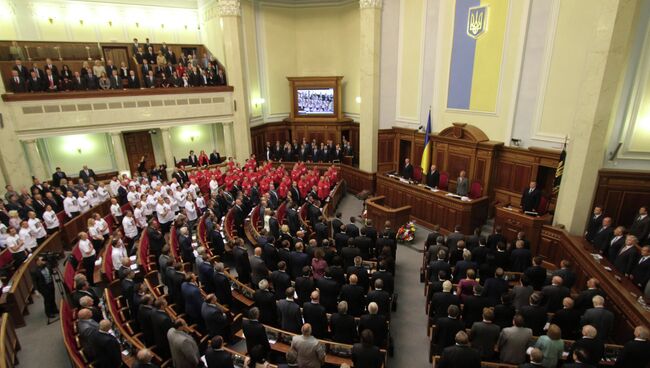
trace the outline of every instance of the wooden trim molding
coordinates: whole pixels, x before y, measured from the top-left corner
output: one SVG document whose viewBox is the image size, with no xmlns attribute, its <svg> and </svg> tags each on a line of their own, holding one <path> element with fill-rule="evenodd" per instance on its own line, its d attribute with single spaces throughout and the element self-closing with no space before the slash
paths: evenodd
<svg viewBox="0 0 650 368">
<path fill-rule="evenodd" d="M 233 86 L 215 86 L 213 87 L 172 88 L 127 89 L 121 90 L 74 91 L 50 93 L 44 92 L 34 93 L 2 94 L 2 100 L 5 102 L 42 101 L 68 99 L 101 98 L 113 97 L 150 96 L 184 94 L 213 93 L 226 92 L 234 92 Z"/>
</svg>

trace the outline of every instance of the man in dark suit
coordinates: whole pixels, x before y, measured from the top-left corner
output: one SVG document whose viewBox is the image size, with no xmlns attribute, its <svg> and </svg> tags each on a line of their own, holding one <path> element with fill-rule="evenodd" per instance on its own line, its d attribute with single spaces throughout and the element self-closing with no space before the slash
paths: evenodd
<svg viewBox="0 0 650 368">
<path fill-rule="evenodd" d="M 264 279 L 258 282 L 259 289 L 254 292 L 253 299 L 254 303 L 258 308 L 260 313 L 259 317 L 260 323 L 271 326 L 277 327 L 277 315 L 278 313 L 274 294 L 268 289 L 268 280 Z"/>
<path fill-rule="evenodd" d="M 285 289 L 285 298 L 277 301 L 278 320 L 279 320 L 278 326 L 283 330 L 298 334 L 301 330 L 302 324 L 302 316 L 300 307 L 294 300 L 294 293 L 295 291 L 293 287 L 289 287 Z"/>
<path fill-rule="evenodd" d="M 321 304 L 325 307 L 328 313 L 332 313 L 336 312 L 337 301 L 341 288 L 341 287 L 331 276 L 330 270 L 328 266 L 325 271 L 324 277 L 315 280 L 315 284 L 316 288 L 320 291 L 320 300 Z"/>
<path fill-rule="evenodd" d="M 387 341 L 386 341 L 388 330 L 386 322 L 386 317 L 383 315 L 378 313 L 379 308 L 376 303 L 370 302 L 368 305 L 368 314 L 361 316 L 359 320 L 358 331 L 362 332 L 367 329 L 371 330 L 375 338 L 374 342 L 376 346 L 382 348 L 386 346 Z"/>
<path fill-rule="evenodd" d="M 626 239 L 626 231 L 623 226 L 619 226 L 614 229 L 613 235 L 610 241 L 609 241 L 607 253 L 604 255 L 613 263 L 618 255 L 618 254 L 625 244 Z"/>
<path fill-rule="evenodd" d="M 26 79 L 15 70 L 12 70 L 12 75 L 9 81 L 9 91 L 16 93 L 22 93 L 27 92 L 27 90 Z"/>
<path fill-rule="evenodd" d="M 79 74 L 79 72 L 75 72 L 71 81 L 71 90 L 77 91 L 86 90 L 87 88 L 86 83 L 86 79 Z"/>
<path fill-rule="evenodd" d="M 286 261 L 278 261 L 278 269 L 272 272 L 270 276 L 270 280 L 273 286 L 274 291 L 276 300 L 281 300 L 285 295 L 286 290 L 291 286 L 291 277 L 286 271 Z"/>
<path fill-rule="evenodd" d="M 357 317 L 361 316 L 366 305 L 365 293 L 362 287 L 358 285 L 358 280 L 357 275 L 353 274 L 349 276 L 349 284 L 344 285 L 342 286 L 339 300 L 347 302 L 347 312 L 352 316 Z"/>
<path fill-rule="evenodd" d="M 447 347 L 454 345 L 456 334 L 460 331 L 464 331 L 465 327 L 464 323 L 459 319 L 460 313 L 459 307 L 455 305 L 450 305 L 447 310 L 446 316 L 437 318 L 435 322 L 436 328 L 434 332 L 434 335 L 431 340 L 434 354 L 439 354 Z"/>
<path fill-rule="evenodd" d="M 604 298 L 599 295 L 595 295 L 592 300 L 594 307 L 586 310 L 581 319 L 580 324 L 583 326 L 590 325 L 596 328 L 597 332 L 597 338 L 602 341 L 606 341 L 609 339 L 614 323 L 614 313 L 604 308 Z"/>
<path fill-rule="evenodd" d="M 561 276 L 563 281 L 562 285 L 566 287 L 570 290 L 574 286 L 576 278 L 576 274 L 571 269 L 571 261 L 564 259 L 560 261 L 560 268 L 552 272 L 551 276 Z"/>
<path fill-rule="evenodd" d="M 12 71 L 17 71 L 18 75 L 25 79 L 25 80 L 29 78 L 30 72 L 28 68 L 22 65 L 22 61 L 21 59 L 17 59 L 15 60 L 15 64 L 12 68 Z"/>
<path fill-rule="evenodd" d="M 502 243 L 507 243 L 507 241 L 505 237 L 504 237 L 502 233 L 502 229 L 500 225 L 496 225 L 494 229 L 494 234 L 489 235 L 487 241 L 487 245 L 489 249 L 496 250 L 497 248 L 497 244 L 501 242 Z"/>
<path fill-rule="evenodd" d="M 197 167 L 199 166 L 199 162 L 198 157 L 193 150 L 190 150 L 189 155 L 187 161 L 188 165 L 193 167 Z"/>
<path fill-rule="evenodd" d="M 303 305 L 308 302 L 309 302 L 311 293 L 314 289 L 314 282 L 311 277 L 311 268 L 308 266 L 304 266 L 300 277 L 295 278 L 295 291 L 297 295 L 297 301 L 299 305 Z"/>
<path fill-rule="evenodd" d="M 410 180 L 413 178 L 413 167 L 410 162 L 410 158 L 405 158 L 403 167 L 402 167 L 400 172 L 401 176 L 405 179 Z"/>
<path fill-rule="evenodd" d="M 210 344 L 205 353 L 205 358 L 208 368 L 232 368 L 234 367 L 232 355 L 228 352 L 223 349 L 223 338 L 220 336 L 214 336 L 211 341 Z"/>
<path fill-rule="evenodd" d="M 455 339 L 455 345 L 447 347 L 443 350 L 440 360 L 437 366 L 440 368 L 481 368 L 481 357 L 478 351 L 469 346 L 469 339 L 465 331 L 460 331 L 455 334 L 454 341 Z"/>
<path fill-rule="evenodd" d="M 122 84 L 122 80 L 118 74 L 118 73 L 117 69 L 115 69 L 111 72 L 110 79 L 110 89 L 121 89 L 123 88 Z"/>
<path fill-rule="evenodd" d="M 563 308 L 556 311 L 550 321 L 551 324 L 555 324 L 561 329 L 562 339 L 575 340 L 579 326 L 580 316 L 580 312 L 574 308 L 574 300 L 567 296 L 563 301 Z"/>
<path fill-rule="evenodd" d="M 228 306 L 232 306 L 232 296 L 229 278 L 225 275 L 224 270 L 224 264 L 219 262 L 214 265 L 214 274 L 213 279 L 214 293 L 218 300 L 220 304 Z"/>
<path fill-rule="evenodd" d="M 554 313 L 563 307 L 563 301 L 565 298 L 570 296 L 570 291 L 567 287 L 563 286 L 563 279 L 559 276 L 553 276 L 551 285 L 546 286 L 542 288 L 543 303 L 546 307 L 547 313 Z"/>
<path fill-rule="evenodd" d="M 196 275 L 190 272 L 186 275 L 185 280 L 181 285 L 181 290 L 182 296 L 185 306 L 184 310 L 188 318 L 193 324 L 195 323 L 199 325 L 202 330 L 203 326 L 203 319 L 201 315 L 201 310 L 204 300 L 199 287 L 198 286 Z"/>
<path fill-rule="evenodd" d="M 365 293 L 369 289 L 370 285 L 370 281 L 369 272 L 367 268 L 363 264 L 363 260 L 361 256 L 356 256 L 353 260 L 354 264 L 346 269 L 346 274 L 351 275 L 353 274 L 357 276 L 358 280 L 358 284 L 362 287 Z M 342 252 L 346 250 L 345 247 Z"/>
<path fill-rule="evenodd" d="M 526 278 L 536 291 L 540 291 L 546 283 L 546 279 L 547 275 L 546 270 L 542 265 L 543 259 L 540 255 L 532 258 L 532 266 L 528 267 L 524 272 L 524 277 Z"/>
<path fill-rule="evenodd" d="M 380 279 L 376 279 L 374 283 L 374 290 L 370 291 L 367 295 L 366 300 L 369 303 L 373 302 L 377 304 L 379 308 L 378 313 L 383 315 L 389 318 L 390 314 L 391 306 L 390 307 L 391 299 L 391 295 L 387 291 L 383 290 L 383 281 Z"/>
<path fill-rule="evenodd" d="M 29 92 L 39 92 L 43 91 L 43 84 L 42 80 L 35 71 L 31 71 L 30 76 L 27 80 L 27 88 Z"/>
<path fill-rule="evenodd" d="M 483 310 L 491 305 L 491 301 L 482 295 L 483 287 L 478 284 L 473 287 L 473 295 L 466 295 L 463 304 L 462 318 L 465 324 L 466 328 L 470 328 L 474 323 L 482 320 Z"/>
<path fill-rule="evenodd" d="M 138 77 L 136 76 L 134 71 L 132 69 L 130 72 L 129 70 L 128 83 L 128 88 L 131 89 L 136 89 L 140 88 L 140 81 Z"/>
<path fill-rule="evenodd" d="M 328 322 L 325 307 L 321 305 L 319 301 L 320 297 L 320 293 L 315 289 L 310 296 L 310 301 L 303 304 L 303 314 L 304 322 L 311 324 L 313 336 L 319 339 L 327 338 L 327 330 Z"/>
<path fill-rule="evenodd" d="M 143 74 L 144 76 L 144 87 L 147 88 L 156 88 L 158 85 L 158 81 L 154 74 L 153 70 L 150 69 L 148 73 L 149 74 Z"/>
<path fill-rule="evenodd" d="M 648 211 L 646 206 L 641 206 L 639 209 L 638 215 L 635 219 L 631 225 L 629 229 L 629 234 L 636 236 L 640 244 L 648 244 L 648 235 L 650 232 L 650 218 L 648 215 Z"/>
<path fill-rule="evenodd" d="M 547 316 L 546 309 L 541 305 L 542 299 L 542 294 L 539 292 L 534 292 L 529 299 L 529 305 L 522 306 L 519 311 L 524 319 L 525 327 L 530 328 L 533 332 L 533 336 L 541 336 L 543 333 L 543 328 L 547 321 Z"/>
<path fill-rule="evenodd" d="M 638 286 L 643 289 L 650 279 L 650 245 L 644 245 L 641 250 L 641 254 L 638 262 L 634 265 L 630 274 L 630 279 Z"/>
<path fill-rule="evenodd" d="M 235 263 L 235 269 L 236 269 L 239 281 L 245 284 L 249 284 L 251 281 L 251 266 L 248 255 L 247 250 L 244 246 L 243 241 L 238 241 L 236 246 L 233 250 L 233 256 Z"/>
<path fill-rule="evenodd" d="M 617 358 L 615 367 L 620 368 L 647 367 L 650 363 L 650 342 L 648 341 L 650 338 L 650 332 L 646 326 L 637 326 L 634 331 L 634 339 L 626 343 Z"/>
<path fill-rule="evenodd" d="M 574 352 L 582 351 L 580 362 L 589 364 L 595 368 L 600 362 L 604 354 L 604 345 L 603 341 L 597 338 L 597 329 L 590 325 L 585 325 L 582 329 L 582 337 L 575 341 L 570 350 L 570 355 L 573 354 L 574 361 L 576 361 Z M 575 368 L 580 367 L 590 367 L 588 366 L 575 366 Z M 565 364 L 564 367 L 571 366 Z"/>
<path fill-rule="evenodd" d="M 154 298 L 150 295 L 144 295 L 141 300 L 138 308 L 137 319 L 138 326 L 140 327 L 140 330 L 143 334 L 144 341 L 147 346 L 155 345 L 154 328 L 152 322 L 151 316 L 155 310 L 153 304 Z"/>
<path fill-rule="evenodd" d="M 592 237 L 591 241 L 597 251 L 602 255 L 607 255 L 609 246 L 614 233 L 614 229 L 611 225 L 612 220 L 609 216 L 602 219 L 602 223 L 600 228 L 596 230 Z"/>
<path fill-rule="evenodd" d="M 531 181 L 528 188 L 527 188 L 522 191 L 522 195 L 520 205 L 523 211 L 537 211 L 540 202 L 541 196 L 541 191 L 537 188 L 537 184 L 535 181 Z"/>
<path fill-rule="evenodd" d="M 357 328 L 354 317 L 348 313 L 348 303 L 343 300 L 337 304 L 337 313 L 332 314 L 330 318 L 330 330 L 332 334 L 332 340 L 339 343 L 348 344 L 353 344 L 357 336 Z"/>
<path fill-rule="evenodd" d="M 627 276 L 631 273 L 635 265 L 638 261 L 639 254 L 637 249 L 638 241 L 637 237 L 633 235 L 626 235 L 625 245 L 621 249 L 616 257 L 614 261 L 614 267 Z"/>
<path fill-rule="evenodd" d="M 117 338 L 110 334 L 110 330 L 112 326 L 111 322 L 107 320 L 102 320 L 99 324 L 99 330 L 92 335 L 90 340 L 95 354 L 95 361 L 94 366 L 101 368 L 113 368 L 122 366 L 121 348 Z"/>
<path fill-rule="evenodd" d="M 91 69 L 89 69 L 88 74 L 85 75 L 85 83 L 86 89 L 91 90 L 97 90 L 99 86 L 98 76 L 94 75 Z"/>
<path fill-rule="evenodd" d="M 217 297 L 213 294 L 208 294 L 205 298 L 205 300 L 201 306 L 201 315 L 205 328 L 208 332 L 208 336 L 214 337 L 226 335 L 228 327 L 228 318 L 219 305 L 217 305 Z"/>
<path fill-rule="evenodd" d="M 90 178 L 91 178 L 96 181 L 96 176 L 94 171 L 93 170 L 88 168 L 85 164 L 82 169 L 82 170 L 79 171 L 79 178 L 83 180 L 86 183 L 88 183 Z"/>
<path fill-rule="evenodd" d="M 221 158 L 219 153 L 218 153 L 216 149 L 215 148 L 211 154 L 210 153 L 209 161 L 210 165 L 214 165 L 219 163 L 221 162 Z"/>
<path fill-rule="evenodd" d="M 458 307 L 461 305 L 460 300 L 458 296 L 452 293 L 452 285 L 451 281 L 446 281 L 442 283 L 443 291 L 434 294 L 431 299 L 431 303 L 429 311 L 429 318 L 435 322 L 439 318 L 445 317 L 447 315 L 449 306 L 454 305 Z"/>
<path fill-rule="evenodd" d="M 242 327 L 246 343 L 247 351 L 251 352 L 254 347 L 259 346 L 262 348 L 262 356 L 267 356 L 271 350 L 270 346 L 264 325 L 258 321 L 259 315 L 260 313 L 258 307 L 252 307 L 249 312 L 249 319 L 243 321 Z"/>
<path fill-rule="evenodd" d="M 589 221 L 585 234 L 585 238 L 590 242 L 592 242 L 595 235 L 602 226 L 602 222 L 604 218 L 604 215 L 602 211 L 602 206 L 598 205 L 594 207 L 593 214 Z"/>
<path fill-rule="evenodd" d="M 524 242 L 520 240 L 516 242 L 516 249 L 513 250 L 510 255 L 510 271 L 517 272 L 524 272 L 527 268 L 531 266 L 532 255 L 530 250 L 524 248 Z"/>
<path fill-rule="evenodd" d="M 39 256 L 36 261 L 36 266 L 32 271 L 32 278 L 34 282 L 35 289 L 42 295 L 44 301 L 45 311 L 48 318 L 53 318 L 58 314 L 58 310 L 55 299 L 55 290 L 52 273 L 47 265 L 47 261 L 43 256 Z"/>
<path fill-rule="evenodd" d="M 593 308 L 593 304 L 592 300 L 595 295 L 600 295 L 604 297 L 605 295 L 604 291 L 599 288 L 599 281 L 595 278 L 589 278 L 586 283 L 587 287 L 588 288 L 579 293 L 575 300 L 575 308 L 579 311 L 581 315 L 589 308 Z"/>
<path fill-rule="evenodd" d="M 431 167 L 429 171 L 426 176 L 426 185 L 432 188 L 436 188 L 439 184 L 440 174 L 438 170 L 437 169 L 436 165 L 431 165 Z"/>
<path fill-rule="evenodd" d="M 473 324 L 470 331 L 471 341 L 471 346 L 479 351 L 482 359 L 488 361 L 493 360 L 495 356 L 494 348 L 497 343 L 501 330 L 500 326 L 494 323 L 494 310 L 491 308 L 484 308 L 482 312 L 482 321 L 478 321 Z"/>
</svg>

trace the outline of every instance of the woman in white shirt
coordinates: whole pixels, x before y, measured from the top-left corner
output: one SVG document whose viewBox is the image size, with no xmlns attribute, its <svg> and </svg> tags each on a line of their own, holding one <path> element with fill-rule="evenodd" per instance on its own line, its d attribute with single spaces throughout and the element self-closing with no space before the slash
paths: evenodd
<svg viewBox="0 0 650 368">
<path fill-rule="evenodd" d="M 30 252 L 37 247 L 37 243 L 36 236 L 30 231 L 29 225 L 27 221 L 23 221 L 21 224 L 21 228 L 18 234 L 20 238 L 23 242 L 25 249 L 29 250 Z"/>
<path fill-rule="evenodd" d="M 77 199 L 73 197 L 72 192 L 68 191 L 66 195 L 66 197 L 63 202 L 64 208 L 64 210 L 69 218 L 73 218 L 79 215 L 80 213 L 80 208 Z"/>
<path fill-rule="evenodd" d="M 60 223 L 58 218 L 56 214 L 52 209 L 51 205 L 47 205 L 44 213 L 43 214 L 43 219 L 45 223 L 46 230 L 48 234 L 52 234 L 59 230 Z"/>
<path fill-rule="evenodd" d="M 88 233 L 87 233 L 96 252 L 100 251 L 104 244 L 104 238 L 99 229 L 94 219 L 90 217 L 87 221 Z"/>
<path fill-rule="evenodd" d="M 178 203 L 179 208 L 184 208 L 187 200 L 187 196 L 186 191 L 179 186 L 174 194 L 174 198 Z"/>
<path fill-rule="evenodd" d="M 147 224 L 147 220 L 144 212 L 144 208 L 142 202 L 137 202 L 134 210 L 133 213 L 136 223 L 136 224 L 139 229 L 143 229 L 146 228 Z"/>
<path fill-rule="evenodd" d="M 90 184 L 89 183 L 88 188 L 88 189 L 86 193 L 86 197 L 88 200 L 91 207 L 93 207 L 97 206 L 100 202 L 100 200 L 99 195 L 95 189 L 94 185 Z"/>
<path fill-rule="evenodd" d="M 197 208 L 194 202 L 194 199 L 192 195 L 188 195 L 184 210 L 185 210 L 185 214 L 187 217 L 190 229 L 193 229 L 196 221 L 198 217 Z"/>
<path fill-rule="evenodd" d="M 108 227 L 108 223 L 103 219 L 99 213 L 95 213 L 94 212 L 93 217 L 95 221 L 95 226 L 103 237 L 104 241 L 108 240 L 108 239 L 110 235 L 110 230 Z"/>
<path fill-rule="evenodd" d="M 31 231 L 36 237 L 37 243 L 39 245 L 45 241 L 47 237 L 47 233 L 40 219 L 36 218 L 36 213 L 31 210 L 28 214 L 28 224 Z"/>
<path fill-rule="evenodd" d="M 264 212 L 264 229 L 268 232 L 266 233 L 270 234 L 270 219 L 272 214 L 272 210 L 270 208 L 266 208 Z"/>
<path fill-rule="evenodd" d="M 77 200 L 79 207 L 80 212 L 85 212 L 89 210 L 90 208 L 90 202 L 88 198 L 85 195 L 83 191 L 79 191 Z"/>
<path fill-rule="evenodd" d="M 212 196 L 218 194 L 218 190 L 219 186 L 218 181 L 213 177 L 210 182 L 209 185 Z"/>
<path fill-rule="evenodd" d="M 112 198 L 111 201 L 110 211 L 112 216 L 113 216 L 115 223 L 116 224 L 120 224 L 122 221 L 123 214 L 120 206 L 115 198 Z"/>
<path fill-rule="evenodd" d="M 81 232 L 77 235 L 79 239 L 78 246 L 82 256 L 82 265 L 85 270 L 86 277 L 88 282 L 91 286 L 94 286 L 94 272 L 96 257 L 96 252 L 91 242 L 88 238 L 88 234 L 85 232 Z"/>
<path fill-rule="evenodd" d="M 17 232 L 20 228 L 21 220 L 18 211 L 14 210 L 10 210 L 8 213 L 9 219 L 9 227 L 11 227 L 17 230 Z"/>
<path fill-rule="evenodd" d="M 127 251 L 123 245 L 123 242 L 118 239 L 114 239 L 112 243 L 112 249 L 111 258 L 113 266 L 113 271 L 117 271 L 122 265 L 122 258 L 128 257 Z"/>
<path fill-rule="evenodd" d="M 180 210 L 178 202 L 171 193 L 171 191 L 170 190 L 169 196 L 165 199 L 167 204 L 169 204 L 169 205 L 171 209 L 174 214 L 178 214 Z"/>
<path fill-rule="evenodd" d="M 9 235 L 8 234 L 8 228 L 2 223 L 0 223 L 0 249 L 5 249 L 7 246 L 7 239 Z"/>
<path fill-rule="evenodd" d="M 17 267 L 24 262 L 27 257 L 28 253 L 25 249 L 24 244 L 17 232 L 15 228 L 11 227 L 8 229 L 7 238 L 6 236 L 7 247 L 12 255 L 15 267 Z"/>
<path fill-rule="evenodd" d="M 205 210 L 207 207 L 204 197 L 202 195 L 198 195 L 195 202 L 197 206 L 200 210 L 200 214 L 202 214 Z"/>
</svg>

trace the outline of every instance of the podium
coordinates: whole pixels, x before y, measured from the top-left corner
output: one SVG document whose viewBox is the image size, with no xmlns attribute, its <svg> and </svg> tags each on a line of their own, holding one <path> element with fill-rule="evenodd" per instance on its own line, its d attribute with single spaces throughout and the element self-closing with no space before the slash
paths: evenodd
<svg viewBox="0 0 650 368">
<path fill-rule="evenodd" d="M 501 226 L 502 234 L 510 241 L 514 241 L 517 237 L 517 233 L 522 231 L 526 234 L 526 238 L 530 243 L 532 254 L 538 254 L 542 227 L 544 225 L 550 225 L 552 221 L 552 215 L 548 214 L 540 216 L 533 216 L 525 214 L 518 208 L 496 206 L 495 226 Z"/>
<path fill-rule="evenodd" d="M 366 202 L 367 218 L 372 220 L 377 228 L 382 228 L 385 221 L 390 221 L 394 229 L 397 228 L 407 223 L 410 219 L 411 206 L 408 205 L 397 208 L 392 208 L 385 205 L 385 196 L 377 196 L 367 199 Z"/>
</svg>

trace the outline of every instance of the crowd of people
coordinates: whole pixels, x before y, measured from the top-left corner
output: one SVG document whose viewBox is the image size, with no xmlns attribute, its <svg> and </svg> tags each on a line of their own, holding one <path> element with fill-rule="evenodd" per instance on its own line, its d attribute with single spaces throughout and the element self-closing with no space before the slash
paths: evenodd
<svg viewBox="0 0 650 368">
<path fill-rule="evenodd" d="M 7 80 L 8 91 L 18 93 L 77 91 L 152 88 L 182 88 L 227 85 L 225 72 L 216 59 L 206 53 L 201 57 L 191 53 L 176 55 L 172 49 L 164 42 L 157 48 L 147 39 L 144 45 L 133 39 L 132 54 L 141 76 L 131 67 L 131 63 L 124 61 L 116 66 L 111 59 L 103 60 L 96 59 L 92 64 L 86 60 L 82 64 L 80 70 L 73 70 L 68 64 L 63 64 L 59 67 L 48 57 L 42 66 L 33 61 L 30 66 L 24 65 L 22 59 L 16 59 L 10 75 Z"/>
<path fill-rule="evenodd" d="M 301 143 L 294 139 L 291 143 L 287 140 L 283 145 L 278 139 L 273 146 L 268 140 L 265 146 L 264 159 L 268 161 L 301 161 L 305 162 L 309 161 L 314 162 L 341 162 L 345 156 L 354 156 L 354 152 L 350 141 L 343 137 L 342 144 L 335 144 L 331 139 L 324 142 L 317 143 L 316 138 L 309 142 L 304 136 Z"/>
<path fill-rule="evenodd" d="M 494 233 L 487 238 L 479 236 L 479 231 L 467 236 L 459 231 L 459 227 L 445 237 L 437 228 L 427 236 L 424 254 L 427 312 L 432 330 L 431 355 L 440 355 L 440 367 L 480 367 L 481 360 L 536 367 L 554 368 L 565 362 L 564 366 L 581 367 L 596 367 L 605 356 L 605 344 L 612 339 L 615 326 L 615 314 L 606 307 L 607 295 L 600 289 L 598 279 L 590 278 L 584 287 L 575 284 L 577 278 L 570 261 L 562 260 L 558 269 L 549 272 L 544 266 L 542 257 L 531 254 L 530 243 L 522 232 L 514 239 L 506 239 L 497 225 Z M 641 248 L 641 257 L 635 256 L 631 262 L 625 252 L 638 253 L 639 243 L 637 236 L 620 229 L 621 246 L 614 250 L 612 261 L 620 271 L 643 286 L 649 278 L 650 246 L 646 245 Z M 646 325 L 635 328 L 635 339 L 624 346 L 616 361 L 616 367 L 645 366 L 650 363 L 650 332 Z M 601 232 L 595 225 L 586 234 L 588 239 Z M 568 355 L 564 355 L 565 347 L 564 340 L 574 340 Z M 519 278 L 516 285 L 510 285 L 513 277 Z M 572 287 L 583 291 L 572 295 Z M 594 213 L 600 216 L 600 207 Z M 604 226 L 609 226 L 607 221 L 603 220 Z"/>
</svg>

